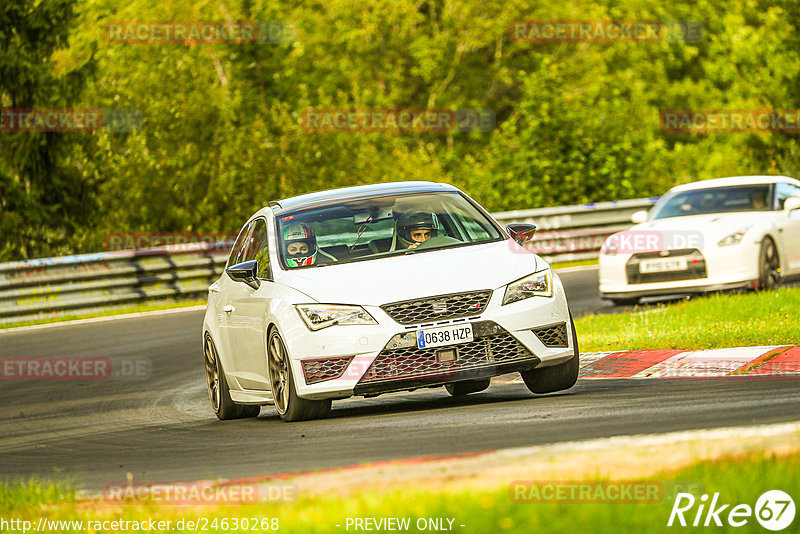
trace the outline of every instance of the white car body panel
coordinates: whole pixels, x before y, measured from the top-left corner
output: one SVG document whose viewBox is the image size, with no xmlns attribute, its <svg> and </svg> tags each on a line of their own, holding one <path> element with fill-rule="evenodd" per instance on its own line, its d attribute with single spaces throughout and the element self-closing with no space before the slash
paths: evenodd
<svg viewBox="0 0 800 534">
<path fill-rule="evenodd" d="M 718 213 L 672 217 L 652 220 L 632 227 L 628 232 L 681 233 L 700 237 L 701 244 L 697 247 L 705 259 L 707 274 L 705 278 L 629 284 L 625 266 L 635 253 L 630 252 L 611 254 L 601 252 L 599 259 L 599 284 L 601 294 L 606 298 L 624 299 L 629 296 L 642 296 L 712 291 L 752 286 L 759 276 L 759 254 L 762 241 L 767 235 L 775 242 L 780 258 L 781 272 L 784 277 L 800 274 L 800 210 L 789 213 L 783 210 Z M 725 186 L 767 184 L 784 181 L 800 187 L 800 181 L 784 177 L 737 177 L 702 181 L 673 188 L 669 193 Z M 749 227 L 740 243 L 735 245 L 719 246 L 719 241 L 737 229 Z"/>
</svg>

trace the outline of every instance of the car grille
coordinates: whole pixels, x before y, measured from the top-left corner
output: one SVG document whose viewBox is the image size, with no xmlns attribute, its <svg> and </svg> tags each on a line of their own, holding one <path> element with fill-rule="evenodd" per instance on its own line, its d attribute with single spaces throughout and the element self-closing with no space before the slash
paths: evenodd
<svg viewBox="0 0 800 534">
<path fill-rule="evenodd" d="M 533 354 L 510 334 L 501 328 L 497 327 L 502 333 L 492 334 L 467 343 L 442 347 L 418 349 L 416 345 L 395 349 L 385 349 L 381 352 L 361 379 L 360 383 L 366 383 L 390 380 L 418 378 L 429 378 L 433 381 L 443 380 L 458 371 L 499 363 L 510 362 L 534 358 Z M 453 361 L 437 361 L 437 351 L 457 349 L 457 359 Z"/>
<path fill-rule="evenodd" d="M 568 347 L 567 328 L 565 322 L 558 325 L 533 330 L 534 333 L 546 347 Z"/>
<path fill-rule="evenodd" d="M 324 381 L 338 378 L 342 376 L 353 357 L 350 356 L 346 357 L 341 357 L 310 360 L 302 360 L 302 367 L 306 384 L 312 384 Z"/>
<path fill-rule="evenodd" d="M 446 320 L 455 318 L 479 315 L 484 311 L 492 293 L 491 289 L 479 291 L 442 295 L 387 304 L 380 306 L 391 318 L 400 324 L 409 325 Z"/>
<path fill-rule="evenodd" d="M 662 252 L 651 252 L 634 254 L 628 261 L 626 265 L 626 275 L 629 284 L 664 282 L 682 280 L 702 279 L 707 277 L 705 258 L 698 249 L 676 249 Z M 674 257 L 683 257 L 687 259 L 688 269 L 679 271 L 671 271 L 651 273 L 640 273 L 640 264 L 642 260 L 649 259 L 676 258 Z"/>
</svg>

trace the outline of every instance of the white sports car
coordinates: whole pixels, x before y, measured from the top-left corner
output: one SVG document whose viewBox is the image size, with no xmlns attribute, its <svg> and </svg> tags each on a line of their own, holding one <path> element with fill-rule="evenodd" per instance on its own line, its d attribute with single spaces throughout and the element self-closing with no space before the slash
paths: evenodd
<svg viewBox="0 0 800 534">
<path fill-rule="evenodd" d="M 481 206 L 454 186 L 427 182 L 405 182 L 346 188 L 310 194 L 274 202 L 254 214 L 243 227 L 233 247 L 224 274 L 209 287 L 209 301 L 202 329 L 208 391 L 213 410 L 221 420 L 257 416 L 261 405 L 273 404 L 285 422 L 321 417 L 330 412 L 331 400 L 443 385 L 451 395 L 463 395 L 487 389 L 493 376 L 518 371 L 533 393 L 546 393 L 570 388 L 577 380 L 579 355 L 575 332 L 562 283 L 546 262 L 521 246 L 535 231 L 534 225 L 518 224 L 502 228 Z"/>
<path fill-rule="evenodd" d="M 675 187 L 662 197 L 649 213 L 643 211 L 633 214 L 633 223 L 639 223 L 630 230 L 609 236 L 601 249 L 599 263 L 601 296 L 618 304 L 634 304 L 643 296 L 698 293 L 741 288 L 771 289 L 786 278 L 800 275 L 800 181 L 782 176 L 747 176 L 708 180 Z"/>
</svg>

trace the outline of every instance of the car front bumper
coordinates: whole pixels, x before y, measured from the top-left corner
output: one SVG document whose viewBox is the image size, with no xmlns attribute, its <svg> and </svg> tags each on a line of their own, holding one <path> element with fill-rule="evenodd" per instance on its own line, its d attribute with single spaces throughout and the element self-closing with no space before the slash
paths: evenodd
<svg viewBox="0 0 800 534">
<path fill-rule="evenodd" d="M 505 287 L 495 289 L 484 311 L 479 316 L 445 321 L 452 324 L 468 322 L 473 325 L 474 342 L 433 349 L 416 349 L 416 327 L 399 325 L 379 307 L 364 307 L 377 321 L 378 325 L 349 325 L 335 326 L 310 333 L 298 318 L 284 333 L 299 396 L 310 399 L 345 398 L 354 395 L 372 395 L 392 391 L 407 390 L 444 384 L 464 380 L 487 378 L 501 374 L 563 363 L 574 355 L 575 341 L 572 336 L 572 326 L 564 290 L 558 277 L 553 275 L 553 297 L 533 297 L 501 307 Z M 340 365 L 335 378 L 308 383 L 307 371 L 302 364 L 304 360 L 328 361 L 333 366 Z M 435 351 L 455 346 L 459 352 L 457 363 L 434 364 Z"/>
<path fill-rule="evenodd" d="M 602 253 L 599 259 L 599 287 L 602 298 L 609 299 L 710 292 L 751 287 L 754 280 L 758 280 L 759 272 L 758 260 L 760 243 L 748 242 L 726 247 L 716 246 L 700 251 L 697 257 L 702 263 L 703 273 L 690 278 L 639 283 L 632 279 L 630 262 L 632 258 L 631 254 L 608 255 Z"/>
</svg>

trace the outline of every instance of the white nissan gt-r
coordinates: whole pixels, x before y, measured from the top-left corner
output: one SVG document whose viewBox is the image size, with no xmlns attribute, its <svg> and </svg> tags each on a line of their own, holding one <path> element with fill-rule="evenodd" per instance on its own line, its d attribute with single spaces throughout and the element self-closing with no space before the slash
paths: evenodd
<svg viewBox="0 0 800 534">
<path fill-rule="evenodd" d="M 660 199 L 650 212 L 638 212 L 633 215 L 634 228 L 610 236 L 601 249 L 599 262 L 600 290 L 602 297 L 618 304 L 632 304 L 646 296 L 699 293 L 740 288 L 771 289 L 784 279 L 800 275 L 800 181 L 784 176 L 748 176 L 708 180 L 675 187 Z"/>
<path fill-rule="evenodd" d="M 463 395 L 487 389 L 493 376 L 519 371 L 533 393 L 546 393 L 570 388 L 577 380 L 579 357 L 575 331 L 562 284 L 546 262 L 521 246 L 536 231 L 533 225 L 513 224 L 504 229 L 475 201 L 451 185 L 425 182 L 406 182 L 346 188 L 279 200 L 256 212 L 244 225 L 233 247 L 224 273 L 210 288 L 203 333 L 207 385 L 212 407 L 220 420 L 256 416 L 260 405 L 273 404 L 285 422 L 322 417 L 331 409 L 331 400 L 443 385 L 451 395 Z"/>
</svg>

